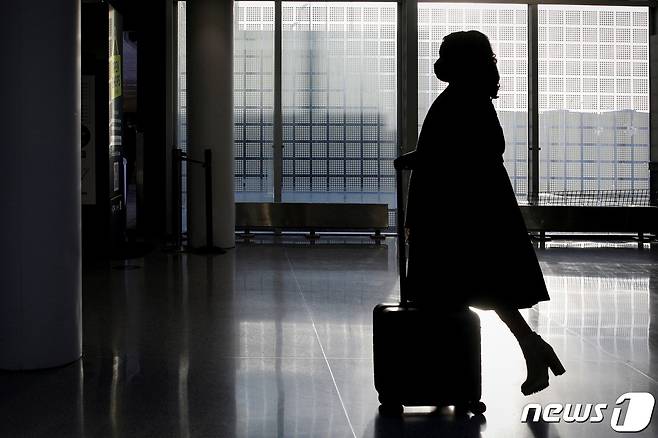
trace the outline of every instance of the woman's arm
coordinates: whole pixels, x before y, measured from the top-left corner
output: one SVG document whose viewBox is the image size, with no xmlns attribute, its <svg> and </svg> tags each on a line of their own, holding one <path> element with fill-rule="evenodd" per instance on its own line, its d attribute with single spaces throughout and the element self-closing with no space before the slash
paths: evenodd
<svg viewBox="0 0 658 438">
<path fill-rule="evenodd" d="M 396 170 L 405 169 L 414 169 L 416 166 L 416 151 L 414 151 L 404 154 L 400 156 L 394 160 L 394 166 Z"/>
</svg>

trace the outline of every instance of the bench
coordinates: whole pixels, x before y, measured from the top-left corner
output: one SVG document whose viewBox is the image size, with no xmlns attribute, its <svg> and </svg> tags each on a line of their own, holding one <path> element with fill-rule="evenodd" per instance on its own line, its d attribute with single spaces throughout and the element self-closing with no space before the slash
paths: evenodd
<svg viewBox="0 0 658 438">
<path fill-rule="evenodd" d="M 645 233 L 655 233 L 658 227 L 658 207 L 631 206 L 536 206 L 521 205 L 520 207 L 528 232 L 538 232 L 541 241 L 545 240 L 546 231 L 563 232 L 610 232 L 637 233 L 640 245 L 644 240 Z"/>
<path fill-rule="evenodd" d="M 236 207 L 236 230 L 243 231 L 242 237 L 248 239 L 252 237 L 251 231 L 273 231 L 284 230 L 309 232 L 309 238 L 317 238 L 317 231 L 370 231 L 374 233 L 372 237 L 379 242 L 384 237 L 380 234 L 389 227 L 388 210 L 388 204 L 327 203 L 265 203 L 237 202 Z"/>
</svg>

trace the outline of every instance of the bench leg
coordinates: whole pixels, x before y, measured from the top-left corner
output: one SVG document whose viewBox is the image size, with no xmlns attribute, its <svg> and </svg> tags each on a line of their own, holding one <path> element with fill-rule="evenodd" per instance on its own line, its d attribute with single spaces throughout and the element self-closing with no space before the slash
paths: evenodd
<svg viewBox="0 0 658 438">
<path fill-rule="evenodd" d="M 243 232 L 238 234 L 238 235 L 244 242 L 249 243 L 254 237 L 255 239 L 255 234 L 250 232 L 250 230 L 249 229 L 245 229 Z"/>
<path fill-rule="evenodd" d="M 537 232 L 530 232 L 530 238 L 534 243 L 538 243 L 539 245 L 539 249 L 545 249 L 545 245 L 547 241 L 552 241 L 551 237 L 547 236 L 545 231 L 541 231 Z"/>
<path fill-rule="evenodd" d="M 644 247 L 644 243 L 649 241 L 648 240 L 647 238 L 646 240 L 643 232 L 638 232 L 637 240 L 638 244 L 638 249 L 643 249 Z"/>
<path fill-rule="evenodd" d="M 319 239 L 321 237 L 313 230 L 311 230 L 308 235 L 305 236 L 306 238 L 307 239 L 313 243 Z"/>
<path fill-rule="evenodd" d="M 385 238 L 381 233 L 381 230 L 376 230 L 374 234 L 369 237 L 373 240 L 379 245 Z"/>
<path fill-rule="evenodd" d="M 530 236 L 532 240 L 542 242 L 551 241 L 551 237 L 546 236 L 546 232 L 544 231 L 541 231 L 537 232 L 530 232 Z"/>
</svg>

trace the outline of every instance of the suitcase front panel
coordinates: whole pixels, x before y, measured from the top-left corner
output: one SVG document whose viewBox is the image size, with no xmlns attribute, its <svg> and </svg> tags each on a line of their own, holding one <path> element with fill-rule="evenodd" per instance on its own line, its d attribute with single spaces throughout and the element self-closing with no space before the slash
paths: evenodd
<svg viewBox="0 0 658 438">
<path fill-rule="evenodd" d="M 406 405 L 417 405 L 440 406 L 479 400 L 481 394 L 480 324 L 478 315 L 469 310 L 446 314 L 391 304 L 380 304 L 374 309 L 373 338 L 375 386 L 382 400 L 396 401 Z"/>
</svg>

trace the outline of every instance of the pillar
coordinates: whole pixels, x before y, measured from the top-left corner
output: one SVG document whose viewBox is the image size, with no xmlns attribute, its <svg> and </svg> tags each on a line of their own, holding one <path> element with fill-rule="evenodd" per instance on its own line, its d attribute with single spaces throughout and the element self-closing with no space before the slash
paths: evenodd
<svg viewBox="0 0 658 438">
<path fill-rule="evenodd" d="M 82 351 L 81 300 L 81 257 L 80 82 L 80 0 L 34 0 L 27 2 L 4 2 L 0 16 L 0 42 L 3 64 L 0 75 L 0 93 L 2 100 L 0 107 L 0 141 L 2 154 L 0 174 L 0 341 L 0 369 L 24 370 L 59 366 L 79 359 Z"/>
<path fill-rule="evenodd" d="M 212 149 L 213 197 L 213 222 L 214 245 L 225 248 L 233 247 L 235 243 L 234 168 L 233 143 L 233 1 L 187 0 L 187 79 L 188 149 L 189 158 L 203 161 L 204 149 Z M 190 163 L 188 167 L 188 189 L 189 211 L 188 234 L 191 247 L 200 247 L 205 245 L 206 232 L 205 217 L 205 195 L 203 167 Z"/>
</svg>

